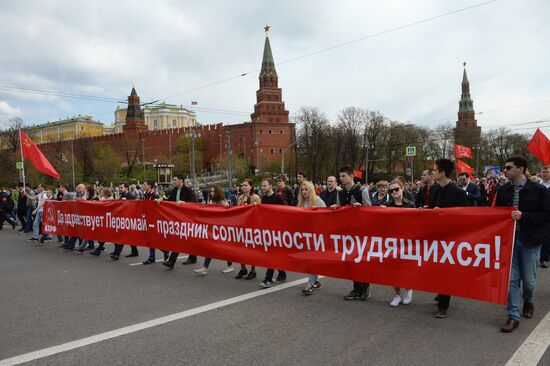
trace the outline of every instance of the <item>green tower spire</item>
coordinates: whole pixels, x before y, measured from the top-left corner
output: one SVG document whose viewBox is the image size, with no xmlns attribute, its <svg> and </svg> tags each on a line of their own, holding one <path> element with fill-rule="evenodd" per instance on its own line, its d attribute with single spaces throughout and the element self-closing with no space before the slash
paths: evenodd
<svg viewBox="0 0 550 366">
<path fill-rule="evenodd" d="M 463 63 L 464 67 L 462 85 L 462 92 L 461 99 L 459 103 L 459 113 L 462 112 L 474 112 L 473 106 L 473 102 L 471 98 L 469 87 L 469 83 L 466 70 L 466 62 Z"/>
</svg>

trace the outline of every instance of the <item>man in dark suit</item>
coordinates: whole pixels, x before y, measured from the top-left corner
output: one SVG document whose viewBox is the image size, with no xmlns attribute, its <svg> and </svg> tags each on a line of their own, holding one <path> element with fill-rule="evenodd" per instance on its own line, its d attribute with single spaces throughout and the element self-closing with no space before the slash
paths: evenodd
<svg viewBox="0 0 550 366">
<path fill-rule="evenodd" d="M 166 200 L 173 202 L 197 202 L 197 198 L 191 189 L 185 185 L 183 180 L 181 177 L 175 176 L 173 179 L 173 188 L 168 199 Z M 167 260 L 163 262 L 163 265 L 173 269 L 174 265 L 179 254 L 178 252 L 172 252 Z M 197 262 L 197 258 L 195 255 L 189 254 L 188 259 L 181 264 L 185 265 L 195 263 Z"/>
<path fill-rule="evenodd" d="M 468 173 L 464 172 L 458 175 L 458 183 L 461 188 L 466 192 L 467 206 L 476 206 L 480 205 L 481 195 L 479 187 L 475 183 L 471 182 L 470 178 Z"/>
</svg>

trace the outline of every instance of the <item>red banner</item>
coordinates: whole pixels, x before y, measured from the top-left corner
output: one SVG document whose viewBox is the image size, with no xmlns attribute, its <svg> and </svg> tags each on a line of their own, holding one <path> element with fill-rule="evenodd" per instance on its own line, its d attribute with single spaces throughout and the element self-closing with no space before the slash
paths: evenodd
<svg viewBox="0 0 550 366">
<path fill-rule="evenodd" d="M 472 158 L 472 153 L 471 148 L 464 146 L 455 144 L 455 157 L 456 159 L 463 158 Z"/>
<path fill-rule="evenodd" d="M 513 244 L 514 224 L 510 214 L 512 208 L 454 208 L 429 210 L 373 207 L 343 207 L 333 211 L 329 209 L 310 209 L 271 205 L 259 205 L 228 207 L 168 202 L 157 203 L 153 201 L 96 202 L 84 201 L 46 201 L 42 228 L 48 233 L 163 249 L 295 272 L 312 273 L 333 277 L 453 295 L 502 304 L 506 304 Z"/>
<path fill-rule="evenodd" d="M 467 164 L 462 161 L 458 159 L 456 161 L 456 165 L 458 174 L 465 172 L 469 174 L 469 176 L 472 176 L 474 169 Z"/>
<path fill-rule="evenodd" d="M 527 147 L 527 150 L 536 157 L 543 162 L 544 165 L 550 165 L 550 141 L 544 133 L 539 129 L 537 129 Z"/>
</svg>

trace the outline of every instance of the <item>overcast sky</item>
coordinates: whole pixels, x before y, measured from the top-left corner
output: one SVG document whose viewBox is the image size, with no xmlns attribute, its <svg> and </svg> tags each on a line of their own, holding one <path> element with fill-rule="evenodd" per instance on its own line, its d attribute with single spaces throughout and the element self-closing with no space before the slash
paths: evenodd
<svg viewBox="0 0 550 366">
<path fill-rule="evenodd" d="M 161 1 L 11 1 L 0 1 L 0 85 L 67 92 L 126 100 L 133 83 L 143 102 L 159 99 L 168 103 L 190 105 L 192 100 L 198 101 L 198 107 L 235 111 L 229 114 L 197 111 L 198 120 L 203 124 L 247 122 L 254 105 L 265 35 L 262 27 L 269 23 L 271 44 L 276 63 L 407 24 L 480 3 L 484 0 L 398 1 Z M 550 0 L 500 0 L 487 5 L 385 34 L 277 66 L 284 101 L 292 117 L 303 106 L 316 106 L 334 120 L 343 107 L 356 106 L 379 111 L 391 118 L 429 126 L 456 121 L 462 74 L 462 62 L 466 61 L 476 113 L 544 101 L 534 105 L 484 113 L 476 116 L 481 126 L 527 127 L 513 124 L 550 118 Z M 63 98 L 0 91 L 0 127 L 4 127 L 10 117 L 21 116 L 27 124 L 41 123 L 79 114 L 87 114 L 105 123 L 112 123 L 116 103 Z M 184 92 L 250 71 L 248 75 L 188 93 Z M 534 128 L 517 131 L 532 133 Z"/>
</svg>

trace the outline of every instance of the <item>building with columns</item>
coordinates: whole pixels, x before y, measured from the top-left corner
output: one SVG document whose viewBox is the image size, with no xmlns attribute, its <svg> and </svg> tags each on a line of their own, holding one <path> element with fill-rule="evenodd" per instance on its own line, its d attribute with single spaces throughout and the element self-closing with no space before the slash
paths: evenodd
<svg viewBox="0 0 550 366">
<path fill-rule="evenodd" d="M 197 122 L 195 112 L 182 106 L 174 105 L 163 102 L 156 104 L 152 104 L 144 106 L 144 120 L 150 131 L 151 130 L 168 129 L 185 128 L 195 126 Z M 114 133 L 118 133 L 122 132 L 126 117 L 127 108 L 119 108 L 118 106 L 115 112 Z"/>
</svg>

